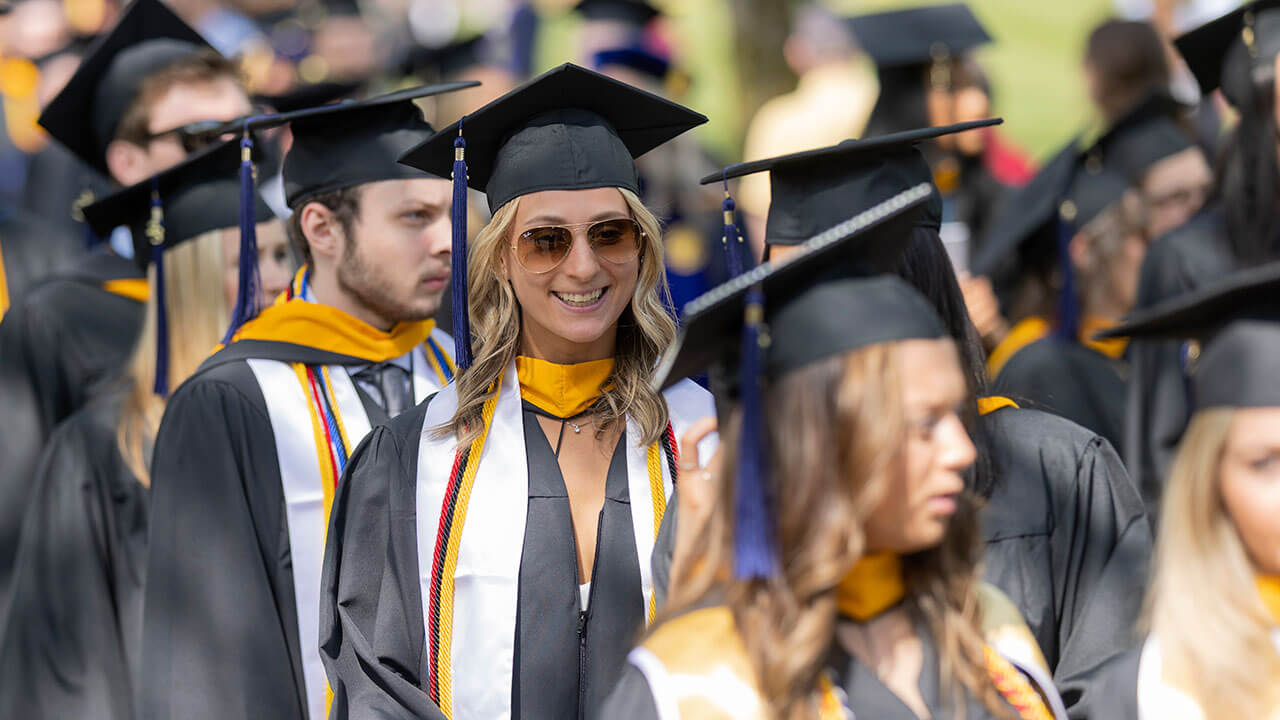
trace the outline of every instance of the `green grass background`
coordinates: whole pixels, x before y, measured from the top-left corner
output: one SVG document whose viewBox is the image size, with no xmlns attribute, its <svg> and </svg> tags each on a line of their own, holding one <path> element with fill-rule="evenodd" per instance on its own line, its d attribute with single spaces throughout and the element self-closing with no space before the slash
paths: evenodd
<svg viewBox="0 0 1280 720">
<path fill-rule="evenodd" d="M 1004 133 L 1040 161 L 1076 133 L 1096 122 L 1086 97 L 1080 66 L 1085 41 L 1092 28 L 1112 14 L 1111 0 L 968 0 L 971 7 L 995 40 L 993 44 L 979 51 L 978 58 L 991 77 L 996 112 L 1005 118 Z M 738 160 L 747 121 L 740 104 L 733 54 L 731 0 L 654 0 L 666 10 L 672 26 L 677 61 L 694 79 L 688 96 L 682 100 L 708 115 L 712 121 L 698 130 L 704 143 L 726 161 Z M 578 22 L 560 0 L 546 0 L 542 4 L 545 20 L 539 37 L 537 62 L 541 70 L 573 58 Z M 828 0 L 831 9 L 848 14 L 935 4 L 916 0 Z"/>
</svg>

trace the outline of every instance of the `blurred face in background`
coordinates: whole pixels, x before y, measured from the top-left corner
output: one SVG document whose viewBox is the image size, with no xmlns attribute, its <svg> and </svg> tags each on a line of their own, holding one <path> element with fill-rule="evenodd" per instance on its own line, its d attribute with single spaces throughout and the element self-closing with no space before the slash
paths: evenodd
<svg viewBox="0 0 1280 720">
<path fill-rule="evenodd" d="M 294 271 L 294 261 L 283 222 L 275 219 L 255 225 L 258 249 L 259 294 L 257 307 L 262 308 L 271 304 L 289 285 Z M 237 228 L 229 228 L 222 232 L 224 267 L 224 289 L 229 308 L 234 308 L 238 293 L 239 279 L 240 236 Z"/>
<path fill-rule="evenodd" d="M 0 20 L 0 40 L 6 56 L 33 59 L 48 55 L 66 46 L 71 37 L 71 29 L 66 19 L 61 2 L 54 0 L 27 0 L 15 3 L 11 11 Z"/>
<path fill-rule="evenodd" d="M 1220 489 L 1224 505 L 1257 571 L 1265 574 L 1280 575 L 1280 408 L 1263 407 L 1259 408 L 1239 408 L 1234 411 L 1229 433 L 1223 449 L 1219 469 Z"/>
<path fill-rule="evenodd" d="M 1148 237 L 1155 239 L 1184 224 L 1202 208 L 1212 188 L 1213 176 L 1208 161 L 1199 147 L 1192 147 L 1160 160 L 1148 170 L 1141 185 L 1141 190 L 1146 209 L 1146 230 Z"/>
</svg>

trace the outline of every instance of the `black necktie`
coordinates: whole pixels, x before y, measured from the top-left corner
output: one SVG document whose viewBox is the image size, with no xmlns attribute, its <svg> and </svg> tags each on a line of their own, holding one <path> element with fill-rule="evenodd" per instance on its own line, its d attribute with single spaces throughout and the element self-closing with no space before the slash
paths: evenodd
<svg viewBox="0 0 1280 720">
<path fill-rule="evenodd" d="M 411 379 L 409 373 L 402 367 L 392 362 L 371 364 L 355 373 L 354 378 L 393 419 L 398 415 L 412 405 Z"/>
</svg>

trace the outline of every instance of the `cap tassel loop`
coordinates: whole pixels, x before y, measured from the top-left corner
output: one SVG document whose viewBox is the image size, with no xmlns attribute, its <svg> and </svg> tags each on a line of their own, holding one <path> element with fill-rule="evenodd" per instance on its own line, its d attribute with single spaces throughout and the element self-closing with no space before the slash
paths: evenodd
<svg viewBox="0 0 1280 720">
<path fill-rule="evenodd" d="M 227 331 L 222 340 L 223 345 L 229 344 L 239 328 L 257 315 L 258 309 L 257 305 L 260 283 L 258 272 L 258 249 L 256 235 L 255 169 L 252 161 L 253 141 L 246 121 L 241 147 L 239 220 L 240 246 L 237 299 Z"/>
<path fill-rule="evenodd" d="M 723 221 L 722 243 L 731 279 L 742 274 L 746 268 L 746 249 L 734 220 L 735 203 L 729 191 L 727 183 L 727 168 L 722 179 L 724 186 L 724 199 L 722 203 Z"/>
<path fill-rule="evenodd" d="M 473 362 L 468 302 L 467 259 L 467 168 L 465 160 L 465 140 L 462 134 L 462 120 L 459 120 L 459 136 L 454 140 L 455 156 L 452 172 L 452 250 L 451 261 L 452 283 L 451 291 L 453 332 L 455 344 L 455 366 L 459 372 L 468 369 Z"/>
<path fill-rule="evenodd" d="M 156 349 L 153 392 L 160 397 L 167 397 L 169 392 L 169 345 L 167 327 L 166 289 L 164 265 L 164 252 L 165 232 L 163 222 L 163 209 L 157 183 L 153 180 L 150 217 L 146 227 L 146 234 L 150 243 L 152 265 L 154 269 L 155 281 L 156 331 L 155 337 Z"/>
<path fill-rule="evenodd" d="M 1074 222 L 1076 214 L 1075 205 L 1069 201 L 1064 201 L 1060 209 L 1057 225 L 1057 248 L 1062 276 L 1062 283 L 1059 291 L 1057 321 L 1054 336 L 1065 342 L 1077 342 L 1080 319 L 1079 301 L 1076 295 L 1074 276 L 1070 251 L 1070 244 L 1074 234 Z"/>
<path fill-rule="evenodd" d="M 762 396 L 763 354 L 770 342 L 763 316 L 763 291 L 758 287 L 751 290 L 746 298 L 745 319 L 742 342 L 741 373 L 741 395 L 742 423 L 737 472 L 737 485 L 735 503 L 735 536 L 734 575 L 739 580 L 767 579 L 776 573 L 778 565 L 774 543 L 774 524 L 768 486 L 769 466 L 768 439 Z"/>
</svg>

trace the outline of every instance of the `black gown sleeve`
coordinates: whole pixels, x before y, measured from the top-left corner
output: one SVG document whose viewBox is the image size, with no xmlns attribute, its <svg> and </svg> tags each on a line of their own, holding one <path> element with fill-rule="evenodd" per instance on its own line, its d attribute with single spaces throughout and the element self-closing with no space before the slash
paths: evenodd
<svg viewBox="0 0 1280 720">
<path fill-rule="evenodd" d="M 1007 409 L 985 416 L 1001 483 L 1015 486 L 994 494 L 983 521 L 1008 525 L 997 553 L 988 544 L 987 573 L 1009 595 L 1034 628 L 1072 719 L 1088 716 L 1098 667 L 1133 644 L 1133 628 L 1139 614 L 1152 547 L 1151 533 L 1140 498 L 1113 448 L 1101 437 L 1073 423 L 1047 413 L 1026 409 Z M 1042 537 L 1018 536 L 1016 521 L 1033 506 L 1047 507 L 1047 548 Z M 1026 495 L 1039 485 L 1038 498 Z"/>
<path fill-rule="evenodd" d="M 605 700 L 597 717 L 601 719 L 659 720 L 659 715 L 650 686 L 641 671 L 631 663 L 627 663 L 624 668 L 617 684 Z"/>
<path fill-rule="evenodd" d="M 1063 604 L 1059 633 L 1062 650 L 1055 672 L 1055 680 L 1073 718 L 1088 718 L 1099 665 L 1134 644 L 1134 629 L 1140 613 L 1153 542 L 1142 500 L 1113 448 L 1101 438 L 1094 438 L 1086 445 L 1078 463 L 1074 488 L 1055 487 L 1056 494 L 1069 489 L 1056 500 L 1053 565 L 1060 570 Z"/>
<path fill-rule="evenodd" d="M 283 493 L 271 426 L 261 396 L 246 364 L 227 365 L 189 381 L 171 398 L 157 436 L 152 473 L 153 510 L 144 609 L 140 699 L 141 717 L 147 720 L 197 720 L 238 717 L 306 718 L 305 687 L 299 664 L 295 602 L 289 567 Z M 241 370 L 238 382 L 228 378 Z"/>
<path fill-rule="evenodd" d="M 425 403 L 396 417 L 389 425 L 374 429 L 351 456 L 336 493 L 330 517 L 321 583 L 320 648 L 333 696 L 331 720 L 412 718 L 443 720 L 444 714 L 431 702 L 421 684 L 425 663 L 421 592 L 419 586 L 416 529 L 416 488 L 417 430 L 421 428 L 426 409 Z"/>
<path fill-rule="evenodd" d="M 24 512 L 41 453 L 55 426 L 106 388 L 125 362 L 141 326 L 142 304 L 76 280 L 56 278 L 39 285 L 22 303 L 9 309 L 0 325 L 0 396 L 5 402 L 0 418 L 0 615 L 7 600 L 13 559 Z"/>
<path fill-rule="evenodd" d="M 1096 702 L 1089 720 L 1139 720 L 1137 693 L 1137 684 L 1142 648 L 1142 643 L 1137 646 L 1113 658 L 1100 668 Z"/>
<path fill-rule="evenodd" d="M 133 720 L 134 670 L 142 581 L 139 565 L 146 536 L 146 491 L 110 450 L 114 437 L 99 437 L 113 430 L 112 426 L 101 427 L 86 415 L 93 406 L 72 416 L 54 435 L 42 458 L 17 555 L 12 604 L 0 645 L 0 718 L 80 718 L 88 720 Z"/>
</svg>

